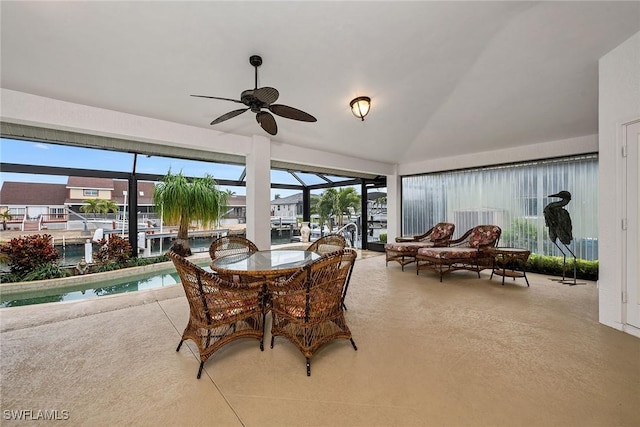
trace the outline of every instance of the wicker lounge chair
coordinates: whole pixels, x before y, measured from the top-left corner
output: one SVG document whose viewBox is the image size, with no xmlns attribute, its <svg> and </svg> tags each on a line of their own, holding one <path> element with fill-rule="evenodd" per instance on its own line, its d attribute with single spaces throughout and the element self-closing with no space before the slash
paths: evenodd
<svg viewBox="0 0 640 427">
<path fill-rule="evenodd" d="M 223 256 L 247 254 L 258 252 L 257 246 L 251 241 L 240 235 L 229 235 L 218 238 L 212 242 L 209 248 L 209 254 L 212 261 Z M 224 276 L 223 274 L 222 279 L 237 282 L 241 280 L 248 280 L 244 277 L 241 277 L 237 275 L 231 276 Z"/>
<path fill-rule="evenodd" d="M 441 283 L 443 275 L 453 271 L 463 269 L 477 272 L 479 278 L 481 270 L 492 267 L 492 256 L 484 250 L 489 247 L 496 247 L 498 243 L 501 233 L 500 227 L 493 225 L 479 225 L 468 231 L 459 239 L 451 240 L 448 247 L 420 248 L 417 253 L 416 260 L 416 271 L 418 275 L 420 270 L 429 269 L 439 273 Z"/>
<path fill-rule="evenodd" d="M 342 303 L 347 281 L 356 257 L 356 251 L 349 248 L 323 257 L 308 265 L 283 282 L 272 282 L 268 284 L 272 312 L 271 343 L 273 349 L 275 336 L 283 336 L 293 343 L 302 353 L 306 359 L 307 375 L 310 376 L 310 360 L 315 351 L 323 345 L 337 338 L 349 339 L 354 349 L 358 350 L 346 323 Z"/>
<path fill-rule="evenodd" d="M 438 223 L 424 234 L 414 236 L 411 238 L 396 238 L 396 243 L 389 243 L 385 244 L 386 264 L 387 266 L 389 261 L 395 261 L 399 263 L 404 271 L 404 266 L 416 261 L 416 256 L 420 248 L 429 247 L 437 247 L 448 246 L 449 241 L 455 230 L 455 225 L 451 223 Z"/>
<path fill-rule="evenodd" d="M 311 244 L 306 251 L 315 252 L 321 255 L 326 255 L 333 252 L 342 250 L 346 247 L 347 243 L 345 238 L 341 235 L 335 234 L 329 234 L 320 238 Z"/>
<path fill-rule="evenodd" d="M 265 282 L 235 283 L 223 280 L 215 274 L 206 271 L 174 252 L 168 251 L 168 255 L 172 260 L 179 275 L 190 307 L 190 315 L 189 320 L 176 351 L 179 351 L 183 342 L 188 339 L 194 341 L 198 348 L 201 361 L 196 378 L 200 378 L 204 364 L 211 355 L 223 346 L 235 340 L 243 338 L 257 338 L 260 342 L 260 349 L 263 350 L 264 325 L 265 315 L 264 306 Z"/>
</svg>

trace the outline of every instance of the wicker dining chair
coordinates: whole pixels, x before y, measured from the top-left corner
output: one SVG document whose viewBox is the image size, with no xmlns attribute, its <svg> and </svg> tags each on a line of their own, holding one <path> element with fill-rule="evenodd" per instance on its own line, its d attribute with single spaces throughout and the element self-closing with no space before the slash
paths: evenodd
<svg viewBox="0 0 640 427">
<path fill-rule="evenodd" d="M 337 234 L 329 234 L 320 238 L 312 243 L 307 249 L 306 251 L 315 252 L 321 255 L 326 255 L 330 253 L 342 250 L 346 247 L 347 243 L 345 238 L 341 235 Z"/>
<path fill-rule="evenodd" d="M 260 350 L 264 349 L 263 337 L 265 320 L 264 299 L 266 287 L 266 282 L 235 283 L 223 280 L 215 274 L 206 271 L 174 252 L 170 250 L 167 254 L 173 262 L 180 278 L 190 307 L 190 313 L 189 320 L 176 351 L 179 351 L 183 342 L 188 339 L 192 340 L 198 347 L 201 362 L 196 377 L 200 378 L 204 364 L 211 355 L 226 344 L 241 338 L 257 338 L 260 343 Z"/>
<path fill-rule="evenodd" d="M 209 248 L 209 254 L 212 261 L 223 256 L 232 255 L 249 254 L 258 252 L 257 246 L 250 240 L 242 236 L 234 235 L 229 235 L 218 238 L 212 242 Z M 225 280 L 234 281 L 248 280 L 246 277 L 241 277 L 236 275 L 232 276 L 221 275 L 220 277 Z"/>
<path fill-rule="evenodd" d="M 295 345 L 306 358 L 307 377 L 311 375 L 310 360 L 316 350 L 325 344 L 338 338 L 349 339 L 354 349 L 358 350 L 347 325 L 342 304 L 346 285 L 357 255 L 355 250 L 349 248 L 325 256 L 308 265 L 283 282 L 269 282 L 268 286 L 272 313 L 271 340 L 271 348 L 273 348 L 275 336 L 283 336 Z"/>
<path fill-rule="evenodd" d="M 212 260 L 224 256 L 246 253 L 250 254 L 258 251 L 257 246 L 250 240 L 242 236 L 228 235 L 229 236 L 224 236 L 217 239 L 212 242 L 209 248 L 209 254 Z"/>
</svg>

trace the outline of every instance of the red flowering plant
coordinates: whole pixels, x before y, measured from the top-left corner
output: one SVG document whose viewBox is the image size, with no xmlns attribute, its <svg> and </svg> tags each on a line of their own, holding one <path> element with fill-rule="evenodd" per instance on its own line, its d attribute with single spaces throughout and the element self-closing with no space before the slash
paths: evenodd
<svg viewBox="0 0 640 427">
<path fill-rule="evenodd" d="M 6 257 L 11 273 L 18 277 L 23 277 L 45 264 L 56 264 L 60 257 L 60 254 L 53 245 L 51 236 L 46 234 L 41 235 L 37 234 L 13 238 L 7 243 L 0 245 L 0 252 Z"/>
<path fill-rule="evenodd" d="M 112 235 L 108 240 L 102 239 L 97 243 L 101 246 L 94 257 L 98 263 L 103 265 L 113 263 L 121 266 L 125 265 L 130 258 L 131 254 L 131 246 L 128 240 L 122 238 L 116 235 Z"/>
</svg>

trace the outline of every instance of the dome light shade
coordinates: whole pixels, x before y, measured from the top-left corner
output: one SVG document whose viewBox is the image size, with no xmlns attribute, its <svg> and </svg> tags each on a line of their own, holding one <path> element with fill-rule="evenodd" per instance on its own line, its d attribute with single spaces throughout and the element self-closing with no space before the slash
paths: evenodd
<svg viewBox="0 0 640 427">
<path fill-rule="evenodd" d="M 350 102 L 350 106 L 353 114 L 358 118 L 364 121 L 364 117 L 369 113 L 371 104 L 371 99 L 365 96 L 361 96 L 354 99 Z"/>
</svg>

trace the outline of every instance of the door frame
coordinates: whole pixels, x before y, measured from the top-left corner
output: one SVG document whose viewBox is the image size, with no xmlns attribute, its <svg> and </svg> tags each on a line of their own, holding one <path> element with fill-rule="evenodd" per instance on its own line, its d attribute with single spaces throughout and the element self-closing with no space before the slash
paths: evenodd
<svg viewBox="0 0 640 427">
<path fill-rule="evenodd" d="M 640 246 L 638 242 L 640 235 L 640 198 L 637 194 L 634 200 L 630 199 L 630 191 L 640 192 L 640 184 L 637 176 L 640 165 L 640 143 L 638 135 L 640 135 L 640 118 L 622 125 L 622 136 L 621 141 L 623 158 L 621 171 L 622 195 L 622 250 L 622 323 L 627 327 L 640 329 L 640 286 L 637 280 L 640 276 L 640 267 L 635 259 L 629 258 L 637 258 L 640 251 Z M 630 254 L 630 245 L 635 237 L 635 249 Z M 628 186 L 632 179 L 636 180 L 632 187 Z M 630 148 L 628 144 L 635 144 L 635 148 Z M 633 274 L 631 270 L 635 265 L 636 270 Z M 636 175 L 630 176 L 633 171 Z M 634 207 L 630 202 L 635 203 Z"/>
</svg>

